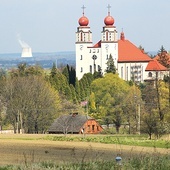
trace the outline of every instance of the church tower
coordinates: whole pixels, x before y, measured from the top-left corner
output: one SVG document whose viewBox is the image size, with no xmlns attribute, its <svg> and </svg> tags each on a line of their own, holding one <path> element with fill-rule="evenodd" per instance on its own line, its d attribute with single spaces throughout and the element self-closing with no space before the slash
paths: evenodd
<svg viewBox="0 0 170 170">
<path fill-rule="evenodd" d="M 110 10 L 111 6 L 109 4 L 108 6 L 108 16 L 105 17 L 104 22 L 105 26 L 104 26 L 102 31 L 101 34 L 101 53 L 102 59 L 101 64 L 102 72 L 105 72 L 107 66 L 106 64 L 109 57 L 111 55 L 114 61 L 114 63 L 117 69 L 118 55 L 118 34 L 115 26 L 114 25 L 114 19 L 110 14 Z"/>
<path fill-rule="evenodd" d="M 88 26 L 89 22 L 88 18 L 84 15 L 84 11 L 85 7 L 84 6 L 82 7 L 83 11 L 83 16 L 78 20 L 79 26 L 77 27 L 76 38 L 76 43 L 75 41 L 76 47 L 76 76 L 78 79 L 82 78 L 84 74 L 90 72 L 89 67 L 90 63 L 88 56 L 88 47 L 91 46 L 92 46 L 92 32 L 90 31 L 90 27 Z"/>
</svg>

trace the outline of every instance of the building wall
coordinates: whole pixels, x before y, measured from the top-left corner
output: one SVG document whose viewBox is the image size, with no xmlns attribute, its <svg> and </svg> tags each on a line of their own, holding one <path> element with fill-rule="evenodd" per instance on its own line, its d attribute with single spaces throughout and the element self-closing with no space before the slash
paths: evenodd
<svg viewBox="0 0 170 170">
<path fill-rule="evenodd" d="M 147 74 L 145 70 L 146 68 L 148 63 L 146 62 L 142 62 L 132 63 L 128 62 L 126 63 L 118 63 L 118 67 L 117 72 L 118 70 L 119 77 L 127 81 L 134 80 L 136 82 L 143 82 L 148 76 L 148 72 Z"/>
<path fill-rule="evenodd" d="M 103 76 L 106 72 L 107 66 L 107 62 L 110 55 L 112 56 L 120 78 L 127 81 L 133 80 L 137 83 L 144 82 L 144 81 L 148 76 L 149 75 L 145 72 L 148 62 L 140 62 L 132 63 L 128 62 L 124 63 L 119 63 L 118 60 L 118 34 L 115 26 L 104 26 L 102 31 L 101 34 L 101 47 L 100 45 L 96 46 L 93 46 L 92 39 L 92 34 L 90 30 L 90 27 L 87 26 L 83 27 L 79 26 L 78 28 L 77 26 L 76 39 L 76 77 L 77 77 L 79 81 L 83 76 L 86 73 L 93 73 L 100 70 L 103 74 Z M 83 34 L 83 38 L 81 38 L 82 36 Z"/>
<path fill-rule="evenodd" d="M 84 124 L 83 129 L 84 127 L 84 133 L 87 134 L 96 134 L 102 132 L 103 128 L 94 120 L 89 120 Z"/>
</svg>

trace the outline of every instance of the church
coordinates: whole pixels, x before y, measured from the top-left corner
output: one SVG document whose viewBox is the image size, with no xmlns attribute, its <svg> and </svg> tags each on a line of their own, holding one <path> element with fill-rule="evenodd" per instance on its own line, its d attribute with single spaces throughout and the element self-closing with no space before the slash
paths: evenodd
<svg viewBox="0 0 170 170">
<path fill-rule="evenodd" d="M 125 33 L 122 31 L 119 36 L 116 27 L 114 24 L 114 19 L 110 13 L 110 5 L 108 5 L 108 13 L 104 20 L 104 24 L 103 28 L 101 32 L 101 39 L 95 44 L 93 44 L 92 37 L 92 33 L 90 29 L 89 23 L 89 19 L 84 15 L 84 5 L 83 8 L 83 13 L 82 17 L 80 17 L 78 21 L 79 25 L 76 32 L 76 40 L 75 44 L 76 48 L 76 77 L 80 80 L 85 73 L 92 73 L 92 74 L 96 71 L 101 71 L 103 75 L 106 73 L 107 66 L 107 62 L 110 56 L 112 56 L 114 63 L 120 78 L 121 78 L 127 81 L 133 80 L 137 83 L 141 83 L 149 79 L 153 79 L 154 71 L 159 71 L 162 77 L 164 71 L 166 71 L 166 68 L 158 63 L 157 61 L 152 59 L 142 50 L 137 47 L 131 42 L 125 38 Z"/>
</svg>

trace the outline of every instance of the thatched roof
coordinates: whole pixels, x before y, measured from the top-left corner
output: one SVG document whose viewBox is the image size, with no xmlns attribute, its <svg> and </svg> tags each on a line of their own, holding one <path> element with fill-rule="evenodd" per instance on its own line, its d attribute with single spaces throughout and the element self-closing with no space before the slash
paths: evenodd
<svg viewBox="0 0 170 170">
<path fill-rule="evenodd" d="M 94 119 L 86 115 L 72 114 L 69 115 L 63 115 L 56 119 L 49 129 L 48 132 L 51 133 L 79 133 L 81 129 L 82 129 L 84 124 L 85 124 L 87 120 L 92 119 Z"/>
</svg>

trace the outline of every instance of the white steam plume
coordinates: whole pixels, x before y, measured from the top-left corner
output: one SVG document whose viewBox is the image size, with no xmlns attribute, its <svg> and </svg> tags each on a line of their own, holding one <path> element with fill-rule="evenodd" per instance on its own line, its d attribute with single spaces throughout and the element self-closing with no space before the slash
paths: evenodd
<svg viewBox="0 0 170 170">
<path fill-rule="evenodd" d="M 22 48 L 30 48 L 30 47 L 27 43 L 22 40 L 21 39 L 19 33 L 17 36 L 18 41 Z"/>
</svg>

